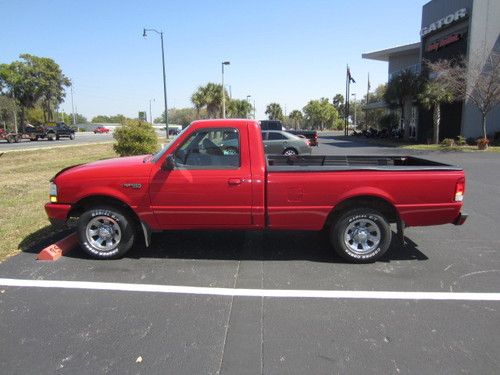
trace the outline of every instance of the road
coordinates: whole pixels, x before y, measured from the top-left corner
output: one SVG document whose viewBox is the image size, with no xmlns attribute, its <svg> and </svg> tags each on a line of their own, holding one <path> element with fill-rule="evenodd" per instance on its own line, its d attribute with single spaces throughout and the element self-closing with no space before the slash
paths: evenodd
<svg viewBox="0 0 500 375">
<path fill-rule="evenodd" d="M 71 140 L 67 138 L 62 138 L 57 141 L 52 141 L 44 140 L 34 141 L 24 140 L 18 143 L 8 143 L 5 141 L 0 141 L 0 152 L 16 150 L 20 150 L 37 149 L 42 148 L 63 146 L 84 144 L 113 141 L 113 137 L 111 133 L 105 134 L 95 134 L 92 132 L 80 132 L 75 134 L 75 139 Z"/>
<path fill-rule="evenodd" d="M 0 141 L 0 153 L 5 152 L 5 151 L 39 149 L 43 148 L 65 146 L 89 144 L 101 142 L 110 142 L 114 141 L 112 133 L 95 134 L 92 132 L 79 132 L 75 134 L 75 139 L 71 140 L 67 138 L 62 138 L 57 141 L 52 141 L 44 140 L 34 141 L 24 140 L 18 143 L 8 143 L 5 141 Z M 164 137 L 166 132 L 158 130 L 157 133 L 159 137 Z"/>
<path fill-rule="evenodd" d="M 365 265 L 346 264 L 334 254 L 325 240 L 315 233 L 297 232 L 258 233 L 254 232 L 173 232 L 153 235 L 153 247 L 136 246 L 124 259 L 113 261 L 88 260 L 78 249 L 55 263 L 35 262 L 34 255 L 44 244 L 9 259 L 0 265 L 0 277 L 31 281 L 54 280 L 52 287 L 4 286 L 0 280 L 0 362 L 3 373 L 72 373 L 272 374 L 414 374 L 459 373 L 492 374 L 500 370 L 500 301 L 485 298 L 500 293 L 500 242 L 498 232 L 500 157 L 492 153 L 411 152 L 434 160 L 463 165 L 468 177 L 465 209 L 471 216 L 462 228 L 450 225 L 407 229 L 405 248 L 394 242 L 382 261 Z M 392 154 L 402 152 L 389 147 L 378 147 L 365 140 L 324 135 L 315 154 Z M 399 300 L 384 292 L 402 292 Z M 89 281 L 78 287 L 70 281 Z M 343 296 L 333 296 L 332 291 L 344 292 Z"/>
</svg>

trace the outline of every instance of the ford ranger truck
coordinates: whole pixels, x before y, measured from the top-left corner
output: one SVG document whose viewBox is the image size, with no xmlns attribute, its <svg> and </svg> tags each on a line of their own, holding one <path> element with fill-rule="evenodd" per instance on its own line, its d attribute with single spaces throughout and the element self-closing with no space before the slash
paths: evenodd
<svg viewBox="0 0 500 375">
<path fill-rule="evenodd" d="M 390 223 L 396 224 L 398 238 L 402 241 L 404 227 L 449 224 L 462 225 L 467 216 L 461 212 L 465 188 L 465 175 L 461 168 L 409 156 L 377 156 L 307 155 L 303 156 L 265 155 L 259 123 L 253 120 L 216 119 L 193 122 L 157 154 L 109 159 L 71 167 L 58 172 L 50 183 L 50 202 L 44 206 L 52 223 L 61 224 L 72 218 L 77 218 L 77 231 L 81 248 L 92 257 L 102 259 L 122 257 L 139 238 L 149 246 L 153 232 L 172 230 L 277 230 L 326 231 L 336 252 L 352 262 L 364 263 L 376 261 L 389 249 L 392 234 Z"/>
</svg>

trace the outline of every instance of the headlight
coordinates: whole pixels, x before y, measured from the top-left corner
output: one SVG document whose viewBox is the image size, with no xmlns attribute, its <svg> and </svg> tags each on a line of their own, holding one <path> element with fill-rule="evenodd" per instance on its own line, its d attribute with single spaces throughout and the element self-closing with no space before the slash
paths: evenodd
<svg viewBox="0 0 500 375">
<path fill-rule="evenodd" d="M 49 198 L 51 203 L 57 203 L 57 186 L 54 182 L 50 182 L 49 187 Z"/>
</svg>

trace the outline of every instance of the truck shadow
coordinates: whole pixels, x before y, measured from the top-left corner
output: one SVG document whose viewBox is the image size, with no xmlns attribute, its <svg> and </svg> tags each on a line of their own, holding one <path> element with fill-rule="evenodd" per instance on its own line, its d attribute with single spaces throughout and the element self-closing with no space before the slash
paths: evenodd
<svg viewBox="0 0 500 375">
<path fill-rule="evenodd" d="M 23 252 L 37 254 L 44 248 L 60 240 L 70 234 L 74 229 L 65 228 L 60 230 L 56 230 L 50 224 L 30 234 L 24 238 L 22 240 L 18 245 L 18 249 Z"/>
<path fill-rule="evenodd" d="M 313 232 L 248 232 L 240 231 L 218 232 L 190 231 L 177 231 L 153 235 L 153 243 L 151 247 L 137 246 L 125 256 L 129 258 L 155 258 L 229 260 L 273 260 L 278 261 L 301 260 L 307 260 L 315 262 L 338 263 L 346 263 L 346 261 L 335 253 L 328 240 L 324 234 Z M 417 249 L 417 244 L 406 237 L 406 246 L 402 247 L 394 239 L 389 250 L 379 261 L 386 262 L 402 260 L 428 260 L 427 256 Z"/>
<path fill-rule="evenodd" d="M 329 243 L 328 237 L 324 233 L 292 231 L 266 232 L 240 231 L 171 231 L 155 234 L 152 238 L 152 244 L 148 249 L 144 245 L 141 237 L 133 249 L 126 254 L 125 258 L 139 259 L 144 258 L 169 259 L 231 260 L 254 260 L 258 261 L 271 260 L 277 261 L 306 260 L 314 262 L 337 263 L 347 263 L 344 259 L 337 255 Z M 25 237 L 17 247 L 22 251 L 28 253 L 37 254 L 45 247 L 63 238 L 75 229 L 68 229 L 56 232 L 51 227 L 47 226 Z M 428 260 L 427 256 L 418 250 L 418 245 L 406 237 L 406 244 L 403 248 L 395 239 L 397 234 L 393 232 L 393 240 L 387 253 L 378 262 L 422 260 Z M 76 248 L 65 256 L 80 259 L 90 259 L 80 248 Z"/>
</svg>

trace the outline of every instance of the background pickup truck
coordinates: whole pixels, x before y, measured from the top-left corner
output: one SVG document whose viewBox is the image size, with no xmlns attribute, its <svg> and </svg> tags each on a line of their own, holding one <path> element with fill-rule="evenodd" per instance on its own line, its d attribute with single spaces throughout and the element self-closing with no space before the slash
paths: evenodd
<svg viewBox="0 0 500 375">
<path fill-rule="evenodd" d="M 48 123 L 47 125 L 38 127 L 31 127 L 27 129 L 27 133 L 28 132 L 32 141 L 37 141 L 45 138 L 50 141 L 57 140 L 61 138 L 68 138 L 72 140 L 75 139 L 75 131 L 63 122 L 58 122 L 56 123 Z"/>
<path fill-rule="evenodd" d="M 371 262 L 381 257 L 389 248 L 392 233 L 390 223 L 396 223 L 400 240 L 404 227 L 446 224 L 462 224 L 466 218 L 461 212 L 465 183 L 464 171 L 460 168 L 416 158 L 397 156 L 289 156 L 277 155 L 265 156 L 259 123 L 252 120 L 206 120 L 194 122 L 157 154 L 111 159 L 68 168 L 58 173 L 50 182 L 50 202 L 44 207 L 53 224 L 62 224 L 71 217 L 78 217 L 77 231 L 82 249 L 95 258 L 106 259 L 119 257 L 126 253 L 137 239 L 143 237 L 148 247 L 154 231 L 189 229 L 294 230 L 327 231 L 334 248 L 340 255 L 353 262 Z"/>
</svg>

